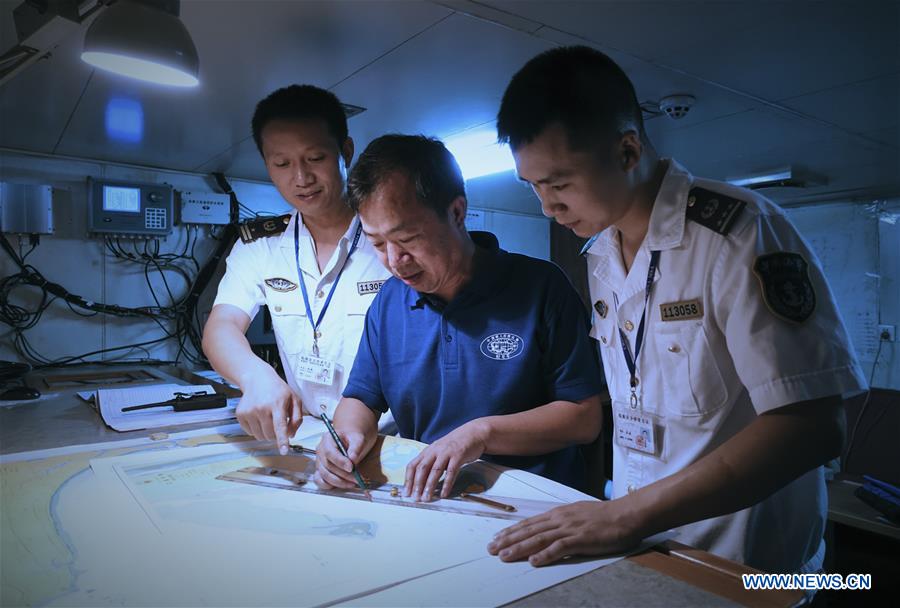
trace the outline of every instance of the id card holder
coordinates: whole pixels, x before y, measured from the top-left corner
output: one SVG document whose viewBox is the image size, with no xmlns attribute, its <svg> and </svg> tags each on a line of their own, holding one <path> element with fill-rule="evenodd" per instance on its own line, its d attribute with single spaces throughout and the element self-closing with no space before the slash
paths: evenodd
<svg viewBox="0 0 900 608">
<path fill-rule="evenodd" d="M 614 427 L 614 438 L 617 445 L 626 449 L 656 457 L 661 460 L 663 455 L 662 445 L 664 437 L 665 425 L 663 420 L 657 416 L 637 408 L 632 408 L 628 403 L 616 402 L 613 407 Z"/>
<path fill-rule="evenodd" d="M 329 386 L 333 383 L 335 368 L 335 362 L 315 356 L 311 354 L 300 354 L 296 360 L 294 372 L 298 379 L 321 385 Z"/>
</svg>

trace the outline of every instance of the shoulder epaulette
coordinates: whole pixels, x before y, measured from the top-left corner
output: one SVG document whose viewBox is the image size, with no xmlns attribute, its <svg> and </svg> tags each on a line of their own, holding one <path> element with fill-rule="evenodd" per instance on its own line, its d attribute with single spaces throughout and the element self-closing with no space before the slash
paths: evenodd
<svg viewBox="0 0 900 608">
<path fill-rule="evenodd" d="M 275 235 L 283 233 L 286 229 L 291 219 L 291 213 L 274 217 L 264 217 L 252 220 L 245 221 L 239 225 L 239 232 L 240 238 L 243 243 L 250 243 L 261 238 Z"/>
<path fill-rule="evenodd" d="M 686 213 L 687 218 L 722 235 L 727 235 L 730 230 L 746 205 L 746 202 L 726 195 L 701 188 L 695 187 L 689 191 Z"/>
</svg>

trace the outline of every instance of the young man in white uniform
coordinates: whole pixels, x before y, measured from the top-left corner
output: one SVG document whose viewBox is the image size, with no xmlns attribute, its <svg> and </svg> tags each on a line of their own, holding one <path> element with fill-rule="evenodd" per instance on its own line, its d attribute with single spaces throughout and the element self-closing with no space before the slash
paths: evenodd
<svg viewBox="0 0 900 608">
<path fill-rule="evenodd" d="M 778 207 L 755 193 L 715 181 L 693 178 L 678 162 L 657 157 L 646 135 L 633 86 L 621 69 L 602 53 L 586 47 L 553 49 L 531 60 L 509 83 L 498 117 L 498 134 L 512 146 L 520 178 L 532 185 L 546 214 L 589 241 L 585 248 L 593 309 L 593 335 L 600 343 L 604 369 L 613 404 L 613 501 L 575 503 L 522 522 L 500 533 L 488 549 L 505 560 L 527 559 L 539 566 L 573 555 L 618 552 L 657 532 L 678 527 L 679 541 L 770 572 L 809 572 L 822 568 L 827 500 L 822 465 L 840 453 L 844 435 L 842 394 L 859 391 L 866 385 L 817 257 Z"/>
<path fill-rule="evenodd" d="M 346 115 L 338 99 L 329 92 L 307 85 L 295 85 L 277 90 L 258 104 L 252 120 L 253 135 L 274 185 L 295 211 L 277 218 L 263 218 L 242 229 L 241 239 L 232 249 L 203 338 L 204 351 L 214 368 L 241 388 L 243 396 L 237 408 L 237 417 L 244 430 L 260 439 L 276 441 L 282 453 L 287 453 L 289 439 L 300 425 L 303 412 L 317 416 L 322 410 L 332 414 L 341 396 L 358 347 L 367 309 L 383 283 L 390 275 L 361 231 L 359 220 L 345 202 L 345 180 L 354 150 L 352 139 L 348 136 Z M 262 304 L 268 305 L 287 383 L 251 351 L 245 332 Z"/>
</svg>

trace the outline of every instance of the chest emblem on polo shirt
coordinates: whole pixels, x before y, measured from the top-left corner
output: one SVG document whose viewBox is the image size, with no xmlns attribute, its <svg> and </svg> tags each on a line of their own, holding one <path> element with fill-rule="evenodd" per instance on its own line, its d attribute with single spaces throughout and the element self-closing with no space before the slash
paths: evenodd
<svg viewBox="0 0 900 608">
<path fill-rule="evenodd" d="M 796 323 L 802 323 L 812 315 L 816 305 L 816 294 L 808 273 L 808 263 L 801 254 L 789 252 L 779 252 L 758 256 L 754 262 L 753 270 L 760 282 L 765 302 L 771 311 L 780 318 Z"/>
<path fill-rule="evenodd" d="M 387 280 L 378 280 L 374 281 L 366 281 L 357 283 L 358 295 L 377 294 L 386 281 Z"/>
<path fill-rule="evenodd" d="M 594 305 L 594 307 L 601 319 L 606 319 L 609 309 L 607 303 L 602 299 L 597 301 Z"/>
<path fill-rule="evenodd" d="M 265 279 L 265 284 L 276 291 L 283 292 L 288 292 L 297 289 L 298 285 L 288 279 L 275 277 L 277 278 L 271 278 Z"/>
<path fill-rule="evenodd" d="M 480 346 L 481 353 L 490 359 L 499 360 L 506 360 L 511 359 L 521 354 L 524 349 L 524 342 L 522 338 L 515 334 L 509 333 L 496 333 L 484 339 Z"/>
</svg>

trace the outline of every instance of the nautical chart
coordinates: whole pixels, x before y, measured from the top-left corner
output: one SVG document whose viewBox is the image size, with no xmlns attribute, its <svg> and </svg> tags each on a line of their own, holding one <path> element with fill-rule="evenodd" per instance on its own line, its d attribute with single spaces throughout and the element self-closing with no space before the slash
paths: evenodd
<svg viewBox="0 0 900 608">
<path fill-rule="evenodd" d="M 434 576 L 452 576 L 470 563 L 478 573 L 469 586 L 451 585 L 452 597 L 413 597 L 408 603 L 481 603 L 497 605 L 593 569 L 612 560 L 535 570 L 526 563 L 504 564 L 485 552 L 492 535 L 512 522 L 493 517 L 362 502 L 339 497 L 279 489 L 218 479 L 221 475 L 251 466 L 309 471 L 310 459 L 273 454 L 271 445 L 241 438 L 236 424 L 227 432 L 195 432 L 157 442 L 147 440 L 66 449 L 2 459 L 2 605 L 66 606 L 152 605 L 157 606 L 318 605 L 355 604 L 370 596 Z M 578 493 L 528 474 L 487 465 L 479 478 L 493 495 L 550 503 L 580 498 Z M 391 439 L 381 445 L 383 484 L 391 484 L 422 446 Z M 479 590 L 475 596 L 466 594 L 469 588 Z"/>
<path fill-rule="evenodd" d="M 245 441 L 238 424 L 219 428 L 181 434 L 175 438 L 156 441 L 145 439 L 13 455 L 0 457 L 0 586 L 0 604 L 7 606 L 65 603 L 71 594 L 80 590 L 84 556 L 91 551 L 90 547 L 111 544 L 113 540 L 103 528 L 82 535 L 87 525 L 101 517 L 101 511 L 92 512 L 100 496 L 100 488 L 90 469 L 90 459 L 143 452 L 161 452 L 177 448 Z M 98 597 L 93 603 L 102 604 Z"/>
</svg>

